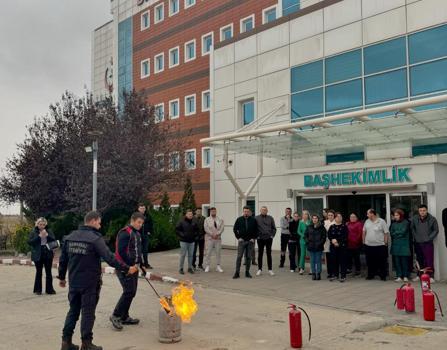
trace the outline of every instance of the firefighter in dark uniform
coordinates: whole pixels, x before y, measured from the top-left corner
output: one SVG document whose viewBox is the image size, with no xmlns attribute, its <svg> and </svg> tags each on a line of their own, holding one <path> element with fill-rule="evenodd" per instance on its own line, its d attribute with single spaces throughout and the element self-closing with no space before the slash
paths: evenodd
<svg viewBox="0 0 447 350">
<path fill-rule="evenodd" d="M 61 350 L 78 350 L 79 346 L 72 344 L 72 336 L 80 314 L 82 314 L 81 326 L 82 350 L 102 350 L 102 347 L 94 345 L 92 341 L 96 307 L 99 300 L 102 273 L 101 264 L 101 258 L 122 273 L 137 276 L 138 268 L 118 261 L 106 245 L 99 231 L 101 224 L 101 217 L 98 212 L 93 211 L 86 214 L 84 218 L 84 225 L 77 230 L 65 237 L 59 262 L 58 278 L 60 287 L 66 287 L 65 277 L 68 269 L 69 275 L 69 292 L 68 297 L 70 305 L 63 330 Z"/>
<path fill-rule="evenodd" d="M 131 266 L 142 265 L 142 255 L 140 231 L 146 217 L 138 211 L 131 216 L 130 224 L 121 230 L 117 236 L 116 243 L 115 258 L 125 264 Z M 130 275 L 117 271 L 117 276 L 123 289 L 123 292 L 116 306 L 110 319 L 114 328 L 119 331 L 123 329 L 123 325 L 135 325 L 139 323 L 138 319 L 129 317 L 129 309 L 137 291 L 138 279 L 138 274 Z"/>
<path fill-rule="evenodd" d="M 145 268 L 150 269 L 154 268 L 149 264 L 148 258 L 149 248 L 149 238 L 153 230 L 153 222 L 150 214 L 147 210 L 145 204 L 141 203 L 138 206 L 138 212 L 144 215 L 145 219 L 144 223 L 139 231 L 141 236 L 142 248 L 142 252 L 143 264 Z"/>
</svg>

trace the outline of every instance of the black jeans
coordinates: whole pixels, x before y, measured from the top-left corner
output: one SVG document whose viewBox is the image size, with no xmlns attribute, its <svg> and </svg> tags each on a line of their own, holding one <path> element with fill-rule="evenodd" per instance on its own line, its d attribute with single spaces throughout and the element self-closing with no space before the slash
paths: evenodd
<svg viewBox="0 0 447 350">
<path fill-rule="evenodd" d="M 269 239 L 258 239 L 258 270 L 262 270 L 263 263 L 263 259 L 264 247 L 266 248 L 267 262 L 268 266 L 268 270 L 272 270 L 272 247 L 273 239 L 271 238 Z"/>
<path fill-rule="evenodd" d="M 123 292 L 114 310 L 113 315 L 122 319 L 122 320 L 126 320 L 129 316 L 129 310 L 132 302 L 135 296 L 137 291 L 138 279 L 138 275 L 137 273 L 130 275 L 125 274 L 120 271 L 116 271 L 118 278 L 123 289 Z"/>
<path fill-rule="evenodd" d="M 41 246 L 41 257 L 39 261 L 35 262 L 36 272 L 33 293 L 42 293 L 42 276 L 43 268 L 45 268 L 46 281 L 46 285 L 45 289 L 46 293 L 53 292 L 54 290 L 53 286 L 52 269 L 53 257 L 53 253 L 49 251 L 45 246 Z"/>
<path fill-rule="evenodd" d="M 95 320 L 95 312 L 97 304 L 99 300 L 101 285 L 100 280 L 95 287 L 85 288 L 82 289 L 70 288 L 68 296 L 70 304 L 70 308 L 67 314 L 63 330 L 63 339 L 68 340 L 72 338 L 77 322 L 82 313 L 81 326 L 81 336 L 82 340 L 93 340 L 93 332 L 92 332 Z"/>
<path fill-rule="evenodd" d="M 347 254 L 347 268 L 348 270 L 352 270 L 353 264 L 354 263 L 356 273 L 361 271 L 360 248 L 357 249 L 348 249 Z"/>
<path fill-rule="evenodd" d="M 203 266 L 204 255 L 205 241 L 204 239 L 200 239 L 200 240 L 195 242 L 193 256 L 192 264 L 194 268 L 196 268 L 197 252 L 198 249 L 199 251 L 199 262 L 198 266 L 201 267 Z"/>
<path fill-rule="evenodd" d="M 146 234 L 141 235 L 142 249 L 143 264 L 147 267 L 149 264 L 148 258 L 149 246 L 149 236 Z"/>
<path fill-rule="evenodd" d="M 288 244 L 288 243 L 290 239 L 291 234 L 281 234 L 281 241 L 280 245 L 281 255 L 284 255 L 284 257 L 287 250 Z"/>
<path fill-rule="evenodd" d="M 331 248 L 331 252 L 334 265 L 334 270 L 333 272 L 335 277 L 341 276 L 339 277 L 343 278 L 341 279 L 346 278 L 346 273 L 347 269 L 346 267 L 347 249 L 344 247 L 337 247 L 337 248 L 332 246 Z"/>
<path fill-rule="evenodd" d="M 335 266 L 334 257 L 332 253 L 331 252 L 327 252 L 325 253 L 326 259 L 326 265 L 328 277 L 331 277 L 335 275 Z"/>
<path fill-rule="evenodd" d="M 300 253 L 300 246 L 299 242 L 289 240 L 288 245 L 289 252 L 290 268 L 292 270 L 296 270 L 297 266 L 297 261 L 299 261 Z"/>
<path fill-rule="evenodd" d="M 385 246 L 371 246 L 365 245 L 366 260 L 368 269 L 368 278 L 374 278 L 377 274 L 381 279 L 385 279 L 387 275 L 387 269 L 388 265 L 387 261 L 388 253 L 388 248 Z"/>
<path fill-rule="evenodd" d="M 242 260 L 242 258 L 245 254 L 245 266 L 247 273 L 250 269 L 251 263 L 252 253 L 254 249 L 254 243 L 249 241 L 239 241 L 238 244 L 238 248 L 236 264 L 236 273 L 240 273 L 240 269 Z"/>
</svg>

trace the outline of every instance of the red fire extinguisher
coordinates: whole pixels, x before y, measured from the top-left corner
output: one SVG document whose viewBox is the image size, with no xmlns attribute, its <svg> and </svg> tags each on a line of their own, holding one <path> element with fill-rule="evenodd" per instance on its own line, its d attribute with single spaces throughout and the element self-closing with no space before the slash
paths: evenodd
<svg viewBox="0 0 447 350">
<path fill-rule="evenodd" d="M 429 272 L 433 271 L 430 269 L 432 268 L 426 268 L 422 270 L 421 269 L 422 274 L 420 277 L 421 288 L 423 293 L 428 291 L 431 289 L 431 285 Z"/>
<path fill-rule="evenodd" d="M 423 312 L 424 320 L 427 321 L 435 321 L 436 308 L 435 305 L 435 296 L 436 298 L 442 318 L 444 316 L 443 312 L 439 299 L 438 295 L 433 291 L 430 289 L 428 290 L 423 292 Z"/>
<path fill-rule="evenodd" d="M 306 316 L 308 321 L 309 327 L 309 342 L 311 338 L 311 324 L 310 319 L 306 311 L 300 307 L 293 304 L 289 304 L 289 315 L 290 337 L 291 348 L 302 348 L 303 343 L 302 338 L 302 329 L 301 310 Z"/>
<path fill-rule="evenodd" d="M 404 306 L 405 310 L 407 313 L 411 313 L 415 312 L 415 293 L 414 289 L 410 283 L 408 283 L 404 288 L 403 286 L 404 294 Z"/>
<path fill-rule="evenodd" d="M 406 285 L 407 284 L 403 284 L 400 288 L 396 289 L 396 296 L 394 304 L 397 308 L 399 310 L 404 310 L 405 308 L 405 290 L 403 289 Z"/>
</svg>

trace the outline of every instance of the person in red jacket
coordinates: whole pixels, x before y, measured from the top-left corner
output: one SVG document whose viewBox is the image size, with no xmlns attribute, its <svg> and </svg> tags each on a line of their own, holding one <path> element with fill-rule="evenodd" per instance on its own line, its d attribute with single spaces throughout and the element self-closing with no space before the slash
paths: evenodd
<svg viewBox="0 0 447 350">
<path fill-rule="evenodd" d="M 348 229 L 348 250 L 347 269 L 348 274 L 352 273 L 353 261 L 355 266 L 355 275 L 360 275 L 361 267 L 360 256 L 360 252 L 363 244 L 362 240 L 363 224 L 355 213 L 351 213 L 350 218 L 346 225 Z"/>
</svg>

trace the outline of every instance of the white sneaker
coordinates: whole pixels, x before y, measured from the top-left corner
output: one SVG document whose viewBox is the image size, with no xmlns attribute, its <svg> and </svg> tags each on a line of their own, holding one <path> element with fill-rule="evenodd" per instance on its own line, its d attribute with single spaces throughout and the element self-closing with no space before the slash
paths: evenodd
<svg viewBox="0 0 447 350">
<path fill-rule="evenodd" d="M 402 282 L 402 279 L 399 277 L 395 279 L 395 282 Z"/>
<path fill-rule="evenodd" d="M 224 272 L 222 268 L 221 268 L 219 264 L 216 268 L 216 271 L 220 273 L 223 273 Z"/>
<path fill-rule="evenodd" d="M 206 266 L 204 271 L 207 273 L 210 271 L 210 267 L 208 266 Z"/>
<path fill-rule="evenodd" d="M 406 282 L 408 282 L 409 281 L 407 277 L 404 277 L 403 281 Z"/>
<path fill-rule="evenodd" d="M 435 283 L 435 280 L 432 278 L 430 278 L 430 282 L 431 284 Z"/>
<path fill-rule="evenodd" d="M 300 269 L 299 272 L 300 275 L 303 275 L 304 273 L 304 269 Z"/>
<path fill-rule="evenodd" d="M 267 271 L 269 272 L 270 276 L 274 276 L 276 274 L 271 270 Z"/>
<path fill-rule="evenodd" d="M 417 276 L 411 280 L 414 282 L 418 282 L 420 280 L 418 276 Z"/>
<path fill-rule="evenodd" d="M 294 273 L 296 271 L 294 270 L 290 270 L 291 273 Z"/>
<path fill-rule="evenodd" d="M 260 276 L 262 274 L 262 270 L 258 270 L 256 274 L 256 276 Z"/>
</svg>

